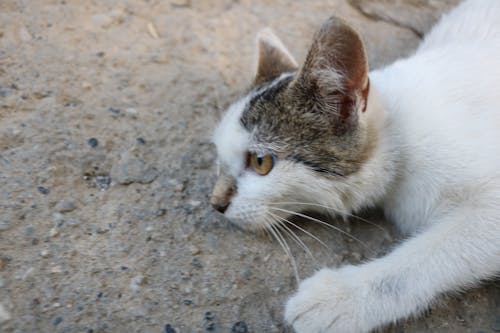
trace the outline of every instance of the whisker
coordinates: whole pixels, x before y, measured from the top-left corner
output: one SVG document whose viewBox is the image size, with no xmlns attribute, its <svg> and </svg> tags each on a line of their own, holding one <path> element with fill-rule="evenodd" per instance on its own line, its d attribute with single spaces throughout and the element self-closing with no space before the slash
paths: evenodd
<svg viewBox="0 0 500 333">
<path fill-rule="evenodd" d="M 284 251 L 287 255 L 289 259 L 294 272 L 295 277 L 298 284 L 300 280 L 296 263 L 295 259 L 292 255 L 291 251 L 287 243 L 279 232 L 279 230 L 274 227 L 273 224 L 268 222 L 268 224 L 270 232 L 275 236 L 275 238 L 280 244 Z"/>
<path fill-rule="evenodd" d="M 366 223 L 371 225 L 377 228 L 383 232 L 385 233 L 386 237 L 391 238 L 386 228 L 383 227 L 378 224 L 351 213 L 349 213 L 336 209 L 332 207 L 316 203 L 298 202 L 272 202 L 274 203 L 270 203 L 270 205 L 302 205 L 319 207 L 323 208 L 327 210 L 330 210 L 337 214 L 342 215 L 348 216 Z"/>
<path fill-rule="evenodd" d="M 271 209 L 283 212 L 294 215 L 299 216 L 318 223 L 331 228 L 337 231 L 358 242 L 366 248 L 368 249 L 368 246 L 362 241 L 344 230 L 325 222 L 310 216 L 300 213 L 280 208 L 271 208 Z"/>
<path fill-rule="evenodd" d="M 312 259 L 317 266 L 317 261 L 311 251 L 307 246 L 283 221 L 277 221 L 278 223 L 278 227 L 281 227 L 283 231 L 284 232 L 289 235 Z M 282 218 L 278 216 L 271 213 L 268 213 L 275 217 L 281 220 L 282 220 Z"/>
<path fill-rule="evenodd" d="M 331 251 L 331 250 L 327 245 L 327 244 L 317 237 L 310 232 L 301 227 L 287 219 L 279 216 L 270 212 L 268 213 L 275 217 L 276 217 L 290 224 L 312 238 L 317 241 L 328 250 Z"/>
</svg>

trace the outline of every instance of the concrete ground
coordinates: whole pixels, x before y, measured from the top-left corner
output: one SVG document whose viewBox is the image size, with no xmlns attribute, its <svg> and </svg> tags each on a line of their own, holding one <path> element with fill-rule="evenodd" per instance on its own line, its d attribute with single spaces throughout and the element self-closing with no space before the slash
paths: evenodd
<svg viewBox="0 0 500 333">
<path fill-rule="evenodd" d="M 458 1 L 406 0 L 313 0 L 309 1 L 227 0 L 126 0 L 122 1 L 22 0 L 0 0 L 0 332 L 291 332 L 282 319 L 283 303 L 297 286 L 288 258 L 277 243 L 265 237 L 236 229 L 210 209 L 207 201 L 215 179 L 214 149 L 210 141 L 211 132 L 221 112 L 252 79 L 255 50 L 254 38 L 257 30 L 270 25 L 300 60 L 304 58 L 314 30 L 330 15 L 342 16 L 358 28 L 366 42 L 371 68 L 378 68 L 412 52 L 429 26 Z M 384 229 L 359 221 L 330 221 L 361 239 L 360 243 L 324 227 L 300 223 L 327 243 L 329 251 L 303 233 L 302 240 L 314 251 L 315 261 L 289 239 L 302 279 L 319 267 L 359 262 L 385 253 L 397 244 L 399 236 L 375 211 L 364 216 Z M 492 332 L 500 330 L 500 282 L 491 282 L 465 293 L 447 297 L 421 317 L 388 328 L 383 332 Z"/>
</svg>

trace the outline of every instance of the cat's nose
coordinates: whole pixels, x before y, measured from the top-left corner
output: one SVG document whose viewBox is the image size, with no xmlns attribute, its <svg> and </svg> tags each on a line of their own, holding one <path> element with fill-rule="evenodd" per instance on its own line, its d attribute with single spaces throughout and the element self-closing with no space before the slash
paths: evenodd
<svg viewBox="0 0 500 333">
<path fill-rule="evenodd" d="M 216 202 L 212 202 L 211 204 L 213 208 L 221 213 L 224 213 L 227 209 L 229 205 L 229 203 Z"/>
<path fill-rule="evenodd" d="M 226 175 L 220 175 L 214 187 L 212 195 L 210 199 L 210 203 L 214 209 L 222 213 L 226 211 L 231 202 L 232 198 L 236 191 L 236 182 L 234 178 L 230 176 Z"/>
</svg>

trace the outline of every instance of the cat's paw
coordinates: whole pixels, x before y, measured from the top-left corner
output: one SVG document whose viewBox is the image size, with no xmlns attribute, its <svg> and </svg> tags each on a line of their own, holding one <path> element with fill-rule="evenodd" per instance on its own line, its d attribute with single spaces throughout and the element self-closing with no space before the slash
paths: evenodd
<svg viewBox="0 0 500 333">
<path fill-rule="evenodd" d="M 323 269 L 301 283 L 297 292 L 286 304 L 285 314 L 285 318 L 288 323 L 292 325 L 297 333 L 328 333 L 332 332 L 341 333 L 345 332 L 348 333 L 365 332 L 369 330 L 365 321 L 365 303 L 363 299 L 363 286 L 361 281 L 354 281 L 353 275 L 350 268 L 341 270 Z"/>
</svg>

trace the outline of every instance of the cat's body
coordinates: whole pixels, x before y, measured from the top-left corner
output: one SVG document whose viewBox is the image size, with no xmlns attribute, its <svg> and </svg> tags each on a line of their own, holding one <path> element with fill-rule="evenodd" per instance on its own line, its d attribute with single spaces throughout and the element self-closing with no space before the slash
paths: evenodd
<svg viewBox="0 0 500 333">
<path fill-rule="evenodd" d="M 305 64 L 296 74 L 271 75 L 271 80 L 255 80 L 260 83 L 250 94 L 232 107 L 220 125 L 215 138 L 221 163 L 226 172 L 214 193 L 214 198 L 227 199 L 222 210 L 231 219 L 251 230 L 287 219 L 289 209 L 302 210 L 309 207 L 289 205 L 289 201 L 324 205 L 342 213 L 376 205 L 382 206 L 386 214 L 403 232 L 412 236 L 387 256 L 362 265 L 322 270 L 301 283 L 297 294 L 287 303 L 285 318 L 299 332 L 366 332 L 385 324 L 416 314 L 425 309 L 442 293 L 462 289 L 500 273 L 500 114 L 500 2 L 495 0 L 476 0 L 465 2 L 441 20 L 429 34 L 414 55 L 368 75 L 364 51 L 354 32 L 337 20 L 329 21 L 317 35 Z M 267 39 L 260 56 L 267 55 L 283 65 L 282 73 L 293 73 L 294 62 L 280 43 Z M 305 127 L 304 132 L 286 133 L 295 121 Z M 288 126 L 273 121 L 288 116 Z M 252 163 L 245 161 L 246 151 Z M 266 46 L 274 51 L 265 53 Z"/>
</svg>

